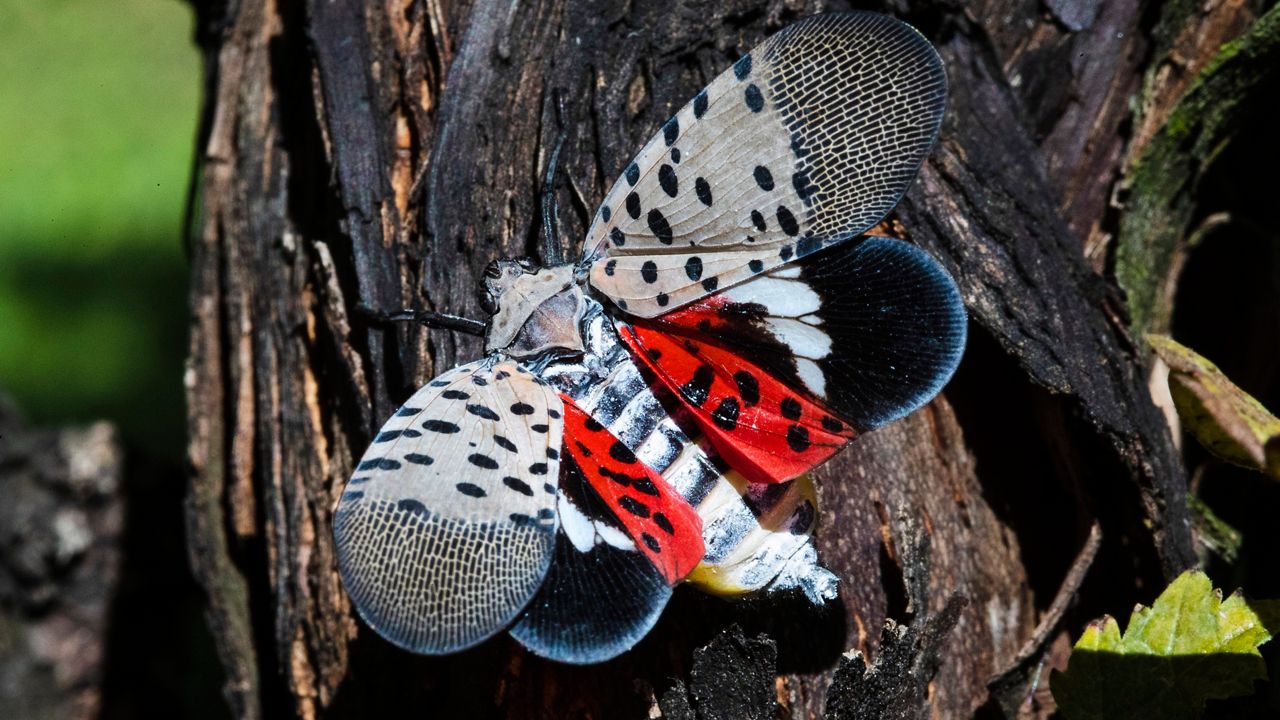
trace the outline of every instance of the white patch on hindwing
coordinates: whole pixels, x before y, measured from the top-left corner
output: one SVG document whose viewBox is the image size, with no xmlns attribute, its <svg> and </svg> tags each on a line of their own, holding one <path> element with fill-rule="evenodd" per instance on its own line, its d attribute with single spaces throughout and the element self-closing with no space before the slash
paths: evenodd
<svg viewBox="0 0 1280 720">
<path fill-rule="evenodd" d="M 568 497 L 561 493 L 558 498 L 557 507 L 562 530 L 571 543 L 579 552 L 587 553 L 597 544 L 606 544 L 623 551 L 634 551 L 636 547 L 633 541 L 621 530 L 599 520 L 593 520 L 580 510 Z"/>
</svg>

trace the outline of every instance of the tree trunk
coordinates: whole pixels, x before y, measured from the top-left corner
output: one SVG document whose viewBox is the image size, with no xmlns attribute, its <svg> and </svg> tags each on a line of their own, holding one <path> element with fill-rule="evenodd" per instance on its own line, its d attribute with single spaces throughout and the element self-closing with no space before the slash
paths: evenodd
<svg viewBox="0 0 1280 720">
<path fill-rule="evenodd" d="M 189 410 L 189 549 L 227 676 L 226 695 L 235 717 L 368 717 L 409 707 L 440 717 L 727 717 L 713 690 L 766 682 L 762 717 L 868 717 L 873 706 L 905 716 L 962 717 L 984 707 L 1013 716 L 1046 669 L 1039 662 L 1070 619 L 1123 611 L 1195 561 L 1182 460 L 1147 388 L 1147 353 L 1129 332 L 1125 301 L 1108 273 L 1108 252 L 1122 215 L 1112 193 L 1194 74 L 1254 16 L 1240 1 L 1159 10 L 1139 2 L 1020 1 L 878 5 L 915 25 L 938 46 L 949 73 L 950 101 L 941 141 L 889 226 L 939 257 L 959 283 L 972 319 L 967 357 L 945 394 L 915 415 L 862 438 L 815 475 L 824 501 L 819 555 L 842 580 L 842 605 L 818 617 L 785 603 L 725 602 L 682 589 L 653 633 L 632 652 L 600 667 L 566 667 L 532 657 L 504 636 L 455 657 L 421 658 L 396 650 L 358 622 L 338 579 L 331 533 L 332 509 L 358 455 L 395 407 L 436 372 L 481 355 L 477 340 L 418 327 L 370 325 L 355 310 L 423 307 L 479 318 L 474 282 L 492 257 L 538 254 L 537 189 L 558 129 L 553 97 L 563 93 L 570 134 L 561 157 L 560 220 L 565 238 L 580 238 L 607 187 L 652 132 L 717 73 L 780 26 L 812 12 L 845 8 L 804 0 L 486 1 L 235 0 L 198 6 L 208 79 L 193 227 Z M 839 658 L 856 648 L 915 693 L 876 706 L 858 667 Z M 1177 48 L 1179 68 L 1161 71 Z M 1134 117 L 1133 95 L 1148 101 Z"/>
</svg>

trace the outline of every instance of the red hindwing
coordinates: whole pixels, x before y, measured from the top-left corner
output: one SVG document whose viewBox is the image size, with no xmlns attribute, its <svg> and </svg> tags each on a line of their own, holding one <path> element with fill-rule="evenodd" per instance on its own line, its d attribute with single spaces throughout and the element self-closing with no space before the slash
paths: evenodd
<svg viewBox="0 0 1280 720">
<path fill-rule="evenodd" d="M 720 455 L 749 481 L 772 483 L 793 479 L 833 456 L 855 435 L 855 431 L 810 397 L 785 385 L 766 369 L 721 346 L 687 337 L 679 337 L 643 324 L 620 328 L 621 337 L 637 360 L 654 373 L 659 382 L 691 409 L 692 418 Z"/>
<path fill-rule="evenodd" d="M 564 450 L 582 470 L 591 486 L 613 512 L 638 549 L 656 566 L 672 586 L 688 575 L 704 556 L 701 520 L 697 513 L 662 476 L 639 460 L 629 448 L 566 396 L 562 396 L 564 403 Z"/>
</svg>

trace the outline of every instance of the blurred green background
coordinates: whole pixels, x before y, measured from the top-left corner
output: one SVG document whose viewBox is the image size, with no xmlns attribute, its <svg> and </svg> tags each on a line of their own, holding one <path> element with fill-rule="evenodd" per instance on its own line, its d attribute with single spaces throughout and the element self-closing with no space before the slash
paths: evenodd
<svg viewBox="0 0 1280 720">
<path fill-rule="evenodd" d="M 185 347 L 186 281 L 182 220 L 193 154 L 200 88 L 200 60 L 192 38 L 192 9 L 177 0 L 0 0 L 0 383 L 34 424 L 47 425 L 107 418 L 118 423 L 130 445 L 171 458 L 180 458 L 183 434 L 181 367 Z"/>
</svg>

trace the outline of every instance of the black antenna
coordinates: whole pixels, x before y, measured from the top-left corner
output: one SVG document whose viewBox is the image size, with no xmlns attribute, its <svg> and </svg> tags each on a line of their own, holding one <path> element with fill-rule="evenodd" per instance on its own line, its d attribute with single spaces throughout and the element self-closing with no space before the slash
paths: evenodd
<svg viewBox="0 0 1280 720">
<path fill-rule="evenodd" d="M 555 198 L 555 181 L 561 150 L 567 138 L 568 130 L 564 120 L 564 107 L 562 94 L 559 88 L 552 90 L 552 95 L 559 132 L 547 165 L 542 192 L 541 208 L 543 225 L 543 266 L 552 267 L 563 264 L 565 260 L 557 229 L 558 207 Z"/>
<path fill-rule="evenodd" d="M 453 315 L 422 310 L 406 309 L 390 313 L 378 311 L 363 305 L 357 306 L 357 312 L 372 321 L 380 323 L 402 322 L 406 321 L 419 323 L 427 327 L 448 330 L 476 336 L 484 336 L 487 326 L 484 322 Z"/>
</svg>

